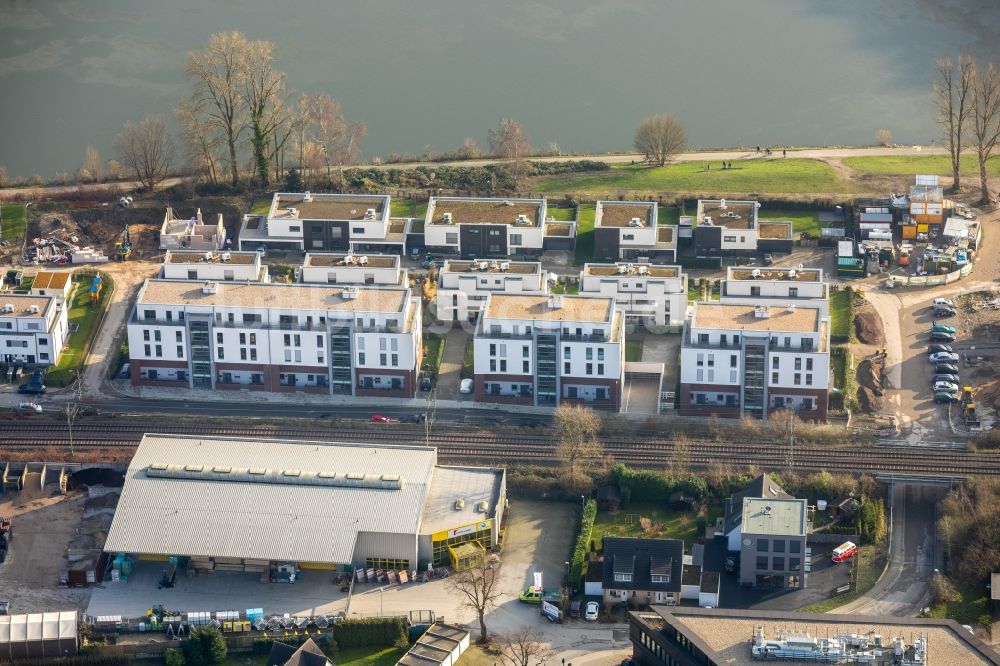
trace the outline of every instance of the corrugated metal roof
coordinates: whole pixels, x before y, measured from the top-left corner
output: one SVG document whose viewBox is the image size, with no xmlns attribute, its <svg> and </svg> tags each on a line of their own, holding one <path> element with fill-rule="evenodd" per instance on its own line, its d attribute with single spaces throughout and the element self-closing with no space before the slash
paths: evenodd
<svg viewBox="0 0 1000 666">
<path fill-rule="evenodd" d="M 125 483 L 104 548 L 109 552 L 228 557 L 324 563 L 351 563 L 358 532 L 417 533 L 436 458 L 435 449 L 419 446 L 384 446 L 323 442 L 302 442 L 145 435 L 126 473 Z M 304 472 L 326 472 L 399 475 L 404 480 L 400 490 L 149 477 L 144 470 L 152 464 L 281 469 L 293 467 Z"/>
</svg>

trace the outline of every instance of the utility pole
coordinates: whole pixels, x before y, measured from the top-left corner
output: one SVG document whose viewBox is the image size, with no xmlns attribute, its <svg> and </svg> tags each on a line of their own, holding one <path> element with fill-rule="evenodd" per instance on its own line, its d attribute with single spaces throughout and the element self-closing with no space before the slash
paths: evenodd
<svg viewBox="0 0 1000 666">
<path fill-rule="evenodd" d="M 78 371 L 73 386 L 73 397 L 70 401 L 66 403 L 66 415 L 68 428 L 71 457 L 75 452 L 73 433 L 73 424 L 81 408 L 80 401 L 82 398 L 82 390 L 83 388 L 82 377 Z"/>
<path fill-rule="evenodd" d="M 436 385 L 429 396 L 430 406 L 430 412 L 425 420 L 425 445 L 429 447 L 430 445 L 430 435 L 431 427 L 436 415 L 436 398 L 437 388 Z"/>
</svg>

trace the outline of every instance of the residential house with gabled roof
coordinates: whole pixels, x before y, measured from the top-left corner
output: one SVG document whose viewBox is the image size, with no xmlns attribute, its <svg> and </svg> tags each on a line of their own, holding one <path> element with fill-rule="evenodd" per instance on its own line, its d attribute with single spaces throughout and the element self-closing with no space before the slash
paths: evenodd
<svg viewBox="0 0 1000 666">
<path fill-rule="evenodd" d="M 632 537 L 614 537 L 606 536 L 602 538 L 603 560 L 603 571 L 602 588 L 605 603 L 627 603 L 632 607 L 659 604 L 673 605 L 679 602 L 681 594 L 684 543 L 679 539 L 644 539 Z"/>
</svg>

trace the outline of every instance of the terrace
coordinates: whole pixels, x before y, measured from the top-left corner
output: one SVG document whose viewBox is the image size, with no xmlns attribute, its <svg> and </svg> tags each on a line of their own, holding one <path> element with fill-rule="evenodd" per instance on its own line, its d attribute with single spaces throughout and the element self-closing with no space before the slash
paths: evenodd
<svg viewBox="0 0 1000 666">
<path fill-rule="evenodd" d="M 522 274 L 535 274 L 540 272 L 540 264 L 536 262 L 520 262 L 476 260 L 472 261 L 446 261 L 443 272 L 458 273 L 499 273 Z"/>
<path fill-rule="evenodd" d="M 728 279 L 735 280 L 781 280 L 803 282 L 822 282 L 822 269 L 776 269 L 731 267 L 729 270 Z"/>
<path fill-rule="evenodd" d="M 753 229 L 756 222 L 757 202 L 749 201 L 700 200 L 698 204 L 697 219 L 697 224 L 705 224 L 709 219 L 712 225 L 723 226 L 730 229 Z"/>
<path fill-rule="evenodd" d="M 792 237 L 792 222 L 761 222 L 758 228 L 758 238 L 762 239 L 781 240 L 790 240 Z"/>
<path fill-rule="evenodd" d="M 388 196 L 331 195 L 327 194 L 300 194 L 276 193 L 270 214 L 271 219 L 332 220 L 371 220 L 382 219 L 388 206 Z M 374 210 L 374 215 L 369 214 L 370 209 Z"/>
<path fill-rule="evenodd" d="M 449 198 L 432 198 L 428 210 L 427 217 L 430 224 L 438 225 L 447 224 L 500 224 L 536 227 L 540 226 L 545 203 L 543 199 L 471 199 Z"/>
<path fill-rule="evenodd" d="M 677 278 L 680 273 L 679 267 L 645 264 L 634 264 L 620 263 L 618 264 L 586 264 L 584 269 L 585 275 L 596 276 L 621 276 L 646 275 L 659 278 Z M 621 267 L 626 267 L 625 271 L 621 272 Z"/>
<path fill-rule="evenodd" d="M 654 205 L 651 203 L 616 203 L 603 201 L 598 203 L 595 221 L 595 227 L 648 227 L 656 223 L 653 217 Z"/>
<path fill-rule="evenodd" d="M 352 266 L 358 266 L 376 268 L 396 268 L 399 263 L 399 257 L 395 255 L 363 255 L 324 253 L 308 253 L 302 265 L 317 267 Z M 360 261 L 364 257 L 364 262 Z"/>
<path fill-rule="evenodd" d="M 260 258 L 257 252 L 183 252 L 167 251 L 164 263 L 177 264 L 218 263 L 245 265 L 255 264 Z"/>
<path fill-rule="evenodd" d="M 544 232 L 545 236 L 556 237 L 569 237 L 571 234 L 572 225 L 568 223 L 559 223 L 547 222 L 545 225 Z"/>
</svg>

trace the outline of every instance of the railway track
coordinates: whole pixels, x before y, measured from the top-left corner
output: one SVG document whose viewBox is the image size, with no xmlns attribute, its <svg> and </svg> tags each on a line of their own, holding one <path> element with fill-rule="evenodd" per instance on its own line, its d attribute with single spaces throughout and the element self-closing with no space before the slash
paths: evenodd
<svg viewBox="0 0 1000 666">
<path fill-rule="evenodd" d="M 553 443 L 547 436 L 501 433 L 439 431 L 427 434 L 420 427 L 389 426 L 384 429 L 327 429 L 271 426 L 236 427 L 205 425 L 160 425 L 146 422 L 106 422 L 84 421 L 73 425 L 73 448 L 78 451 L 134 448 L 146 432 L 168 431 L 173 434 L 257 438 L 280 437 L 286 439 L 396 443 L 408 441 L 436 446 L 442 460 L 457 460 L 504 464 L 516 461 L 550 465 L 557 461 Z M 951 450 L 889 449 L 857 446 L 842 448 L 796 445 L 792 451 L 788 445 L 765 441 L 730 443 L 689 438 L 685 439 L 687 464 L 693 468 L 705 468 L 718 464 L 740 467 L 754 466 L 769 469 L 826 470 L 831 472 L 924 474 L 938 476 L 1000 475 L 1000 456 Z M 33 422 L 0 422 L 0 450 L 25 451 L 69 448 L 69 429 L 64 424 Z M 608 438 L 604 440 L 605 452 L 617 461 L 640 467 L 663 468 L 676 461 L 675 442 L 665 438 L 652 437 L 641 439 Z"/>
</svg>

